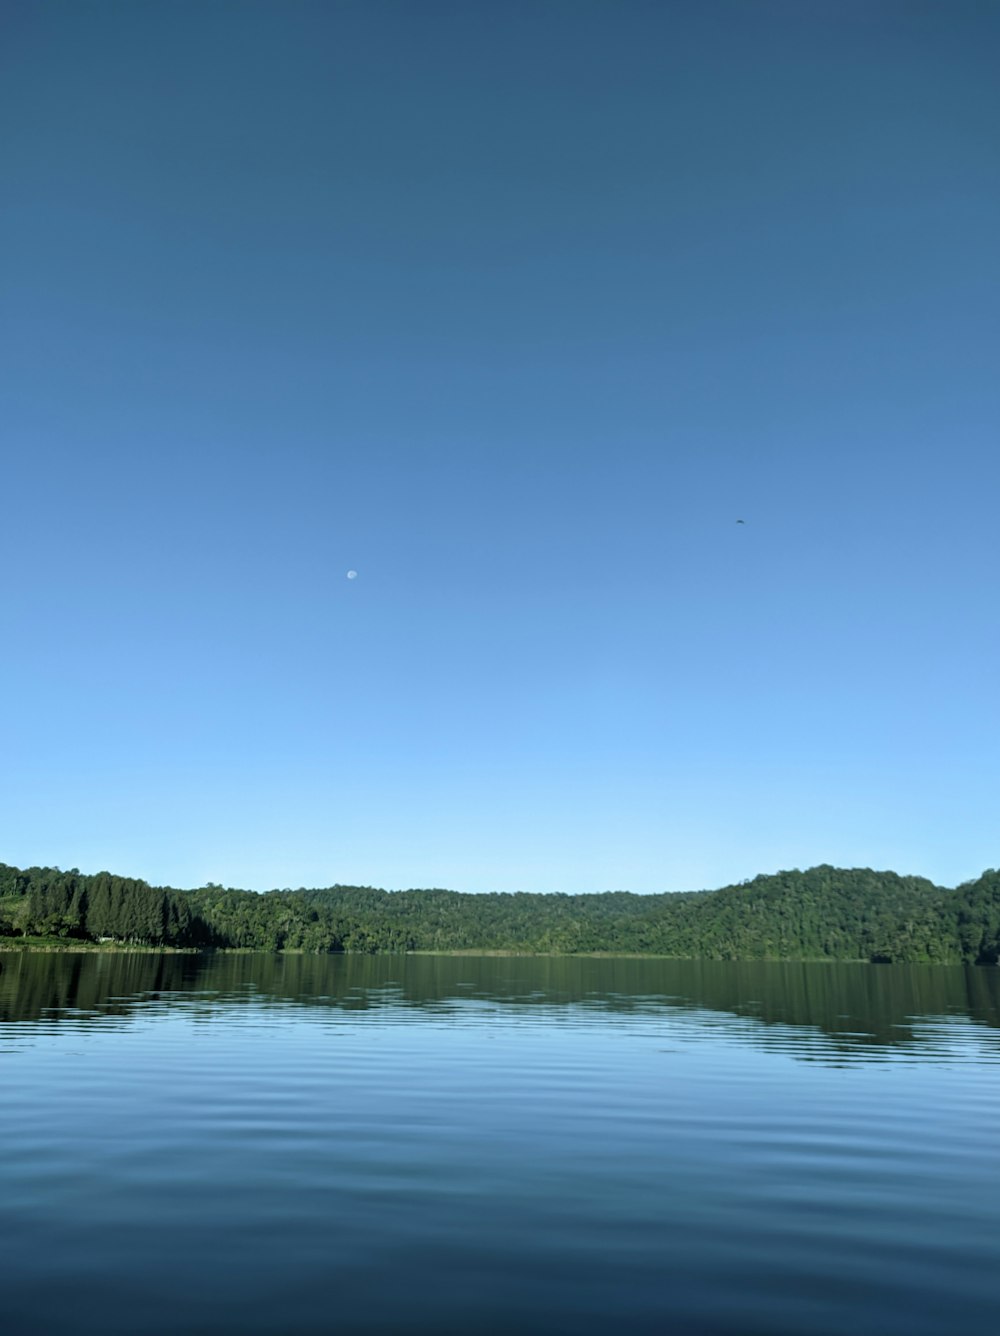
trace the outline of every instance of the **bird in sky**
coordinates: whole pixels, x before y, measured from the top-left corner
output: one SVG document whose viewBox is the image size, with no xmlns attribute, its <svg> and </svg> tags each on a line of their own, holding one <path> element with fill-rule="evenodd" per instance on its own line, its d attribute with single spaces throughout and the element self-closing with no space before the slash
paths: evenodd
<svg viewBox="0 0 1000 1336">
<path fill-rule="evenodd" d="M 742 519 L 737 519 L 736 524 L 742 525 L 746 522 Z"/>
</svg>

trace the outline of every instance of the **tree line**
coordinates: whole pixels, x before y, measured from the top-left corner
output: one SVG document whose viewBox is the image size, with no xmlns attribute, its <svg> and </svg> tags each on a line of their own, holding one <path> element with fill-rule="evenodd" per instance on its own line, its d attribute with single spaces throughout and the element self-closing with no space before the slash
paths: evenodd
<svg viewBox="0 0 1000 1336">
<path fill-rule="evenodd" d="M 396 891 L 350 886 L 257 893 L 211 885 L 186 892 L 104 872 L 91 874 L 48 868 L 17 869 L 0 863 L 0 937 L 206 949 L 369 953 L 464 950 L 562 954 L 615 953 L 716 960 L 821 959 L 885 962 L 996 963 L 1000 954 L 1000 872 L 991 870 L 953 890 L 939 887 L 925 879 L 863 869 L 839 869 L 826 865 L 762 876 L 714 891 L 653 895 L 612 892 L 601 894 L 467 894 L 437 889 Z"/>
</svg>

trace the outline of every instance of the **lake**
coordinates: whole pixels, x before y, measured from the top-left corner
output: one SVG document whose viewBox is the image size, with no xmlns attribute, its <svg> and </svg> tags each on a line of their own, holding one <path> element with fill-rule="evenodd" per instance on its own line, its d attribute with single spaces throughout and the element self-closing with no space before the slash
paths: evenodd
<svg viewBox="0 0 1000 1336">
<path fill-rule="evenodd" d="M 0 1320 L 6 1333 L 607 1333 L 760 1336 L 813 1333 L 947 1334 L 994 1325 L 1000 1305 L 1000 969 L 576 959 L 1 953 L 0 961 L 0 1242 L 4 1276 Z"/>
</svg>

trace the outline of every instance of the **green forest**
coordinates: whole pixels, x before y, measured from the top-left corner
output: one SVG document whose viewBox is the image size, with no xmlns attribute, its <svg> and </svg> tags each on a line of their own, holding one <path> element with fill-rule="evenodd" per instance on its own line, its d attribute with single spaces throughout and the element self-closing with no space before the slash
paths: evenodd
<svg viewBox="0 0 1000 1336">
<path fill-rule="evenodd" d="M 954 889 L 940 888 L 926 879 L 870 869 L 838 869 L 827 865 L 766 875 L 717 890 L 653 895 L 613 892 L 598 894 L 470 894 L 438 889 L 395 891 L 355 886 L 252 892 L 211 884 L 195 890 L 154 887 L 136 878 L 36 867 L 25 869 L 0 864 L 0 946 L 99 944 L 183 949 L 379 953 L 469 951 L 564 955 L 600 953 L 719 960 L 842 960 L 846 961 L 995 964 L 1000 956 L 1000 871 L 992 870 Z"/>
</svg>

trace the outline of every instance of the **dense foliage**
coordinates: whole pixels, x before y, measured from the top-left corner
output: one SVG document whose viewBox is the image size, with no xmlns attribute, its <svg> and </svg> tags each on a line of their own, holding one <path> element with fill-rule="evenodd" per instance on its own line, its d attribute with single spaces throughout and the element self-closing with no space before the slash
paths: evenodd
<svg viewBox="0 0 1000 1336">
<path fill-rule="evenodd" d="M 326 889 L 255 893 L 209 885 L 193 892 L 154 887 L 135 879 L 46 868 L 19 869 L 0 864 L 0 936 L 183 947 L 366 953 L 466 950 L 567 954 L 601 952 L 725 960 L 806 959 L 990 963 L 1000 957 L 1000 872 L 991 871 L 955 890 L 945 890 L 924 879 L 862 869 L 842 870 L 827 866 L 778 873 L 712 892 L 654 895 L 613 892 L 592 895 L 466 894 L 441 890 L 386 891 L 367 887 L 336 886 Z"/>
</svg>

